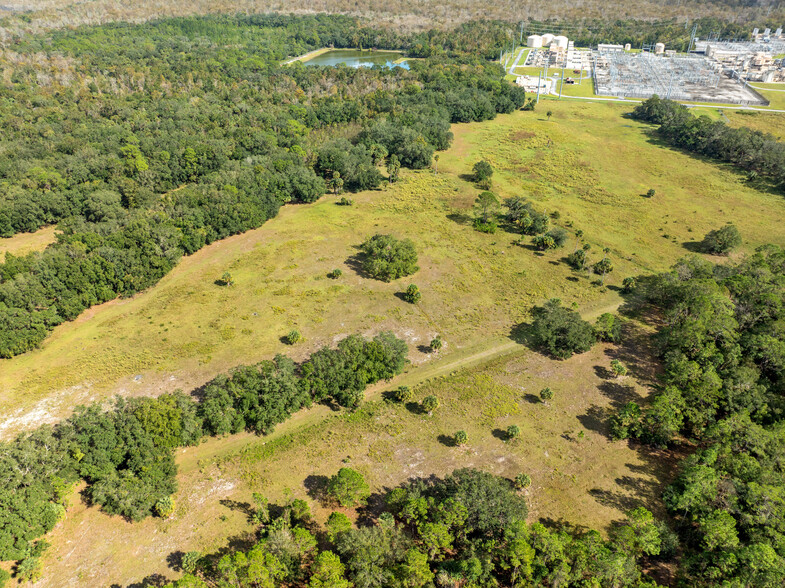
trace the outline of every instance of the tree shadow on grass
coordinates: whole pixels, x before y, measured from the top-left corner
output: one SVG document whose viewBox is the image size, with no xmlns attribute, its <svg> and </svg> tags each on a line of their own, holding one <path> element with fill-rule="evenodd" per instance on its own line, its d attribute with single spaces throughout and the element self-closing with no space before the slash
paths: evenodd
<svg viewBox="0 0 785 588">
<path fill-rule="evenodd" d="M 303 482 L 307 494 L 312 500 L 323 503 L 327 502 L 327 489 L 329 478 L 323 475 L 313 475 L 313 474 L 306 477 Z"/>
<path fill-rule="evenodd" d="M 250 503 L 246 502 L 242 502 L 229 499 L 221 499 L 219 502 L 221 505 L 231 510 L 241 512 L 250 518 L 255 512 L 255 510 Z"/>
<path fill-rule="evenodd" d="M 459 212 L 455 212 L 446 215 L 446 218 L 451 221 L 463 226 L 468 226 L 472 224 L 473 220 L 472 216 L 464 213 Z"/>
<path fill-rule="evenodd" d="M 178 572 L 182 571 L 182 560 L 185 553 L 179 550 L 172 552 L 166 557 L 167 566 L 174 571 Z"/>
<path fill-rule="evenodd" d="M 586 430 L 601 434 L 606 437 L 610 438 L 610 428 L 608 422 L 610 416 L 609 411 L 604 408 L 597 405 L 593 405 L 588 408 L 586 414 L 577 417 L 578 420 Z"/>
<path fill-rule="evenodd" d="M 541 399 L 537 396 L 536 395 L 527 393 L 523 397 L 523 399 L 527 402 L 531 404 L 541 404 Z"/>
<path fill-rule="evenodd" d="M 456 447 L 458 446 L 454 439 L 455 437 L 442 434 L 437 436 L 437 441 L 441 444 L 447 447 Z"/>
<path fill-rule="evenodd" d="M 494 437 L 502 441 L 506 442 L 510 440 L 508 435 L 506 431 L 502 429 L 497 428 L 492 431 L 493 438 Z"/>
<path fill-rule="evenodd" d="M 707 253 L 705 244 L 703 240 L 699 241 L 687 241 L 682 243 L 682 247 L 688 251 L 695 253 Z"/>
<path fill-rule="evenodd" d="M 603 366 L 596 365 L 592 368 L 599 379 L 608 380 L 614 377 L 614 374 L 610 370 Z"/>
<path fill-rule="evenodd" d="M 164 586 L 169 583 L 169 579 L 161 574 L 155 573 L 146 577 L 139 582 L 135 582 L 127 585 L 127 588 L 159 588 Z"/>
<path fill-rule="evenodd" d="M 523 322 L 513 326 L 510 331 L 509 338 L 518 344 L 525 345 L 532 348 L 533 343 L 531 335 L 531 331 L 532 323 L 527 323 Z"/>
<path fill-rule="evenodd" d="M 365 255 L 361 253 L 357 253 L 352 255 L 346 259 L 345 263 L 347 267 L 361 277 L 367 279 L 376 279 L 366 271 L 364 267 Z"/>
</svg>

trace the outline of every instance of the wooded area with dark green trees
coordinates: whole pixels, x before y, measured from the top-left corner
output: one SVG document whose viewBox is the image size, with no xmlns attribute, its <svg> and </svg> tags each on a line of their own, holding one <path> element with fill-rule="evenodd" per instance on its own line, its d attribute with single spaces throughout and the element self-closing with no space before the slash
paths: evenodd
<svg viewBox="0 0 785 588">
<path fill-rule="evenodd" d="M 220 375 L 204 387 L 199 403 L 181 392 L 150 398 L 117 399 L 112 410 L 106 411 L 98 404 L 77 408 L 71 417 L 54 426 L 44 426 L 9 443 L 0 443 L 0 560 L 38 560 L 37 541 L 64 516 L 67 499 L 78 479 L 89 483 L 83 495 L 106 512 L 136 521 L 155 514 L 168 517 L 173 507 L 171 496 L 176 488 L 173 448 L 198 444 L 204 435 L 219 435 L 244 431 L 267 434 L 299 409 L 317 401 L 353 408 L 357 406 L 367 385 L 399 374 L 406 366 L 407 344 L 385 331 L 370 340 L 351 335 L 338 343 L 337 349 L 322 348 L 299 366 L 282 354 L 253 366 L 239 366 L 229 375 Z"/>
<path fill-rule="evenodd" d="M 631 437 L 661 447 L 687 438 L 696 445 L 694 453 L 682 462 L 677 480 L 667 490 L 663 499 L 677 522 L 686 550 L 680 575 L 691 586 L 779 586 L 785 583 L 785 391 L 785 250 L 773 245 L 759 248 L 755 254 L 736 262 L 717 265 L 695 256 L 683 259 L 669 272 L 646 280 L 639 286 L 645 298 L 665 313 L 665 324 L 659 334 L 664 370 L 662 387 L 647 407 L 627 403 L 613 419 L 613 432 L 619 438 Z"/>
<path fill-rule="evenodd" d="M 445 149 L 451 143 L 450 123 L 485 120 L 523 105 L 523 90 L 504 82 L 502 68 L 484 60 L 478 46 L 480 33 L 502 29 L 486 23 L 466 24 L 455 34 L 431 39 L 428 52 L 417 43 L 425 38 L 360 27 L 354 18 L 320 16 L 296 18 L 273 15 L 175 18 L 141 25 L 116 24 L 27 39 L 16 50 L 64 60 L 70 68 L 56 79 L 33 62 L 15 67 L 10 84 L 0 84 L 0 148 L 5 155 L 0 162 L 0 235 L 7 236 L 57 223 L 61 234 L 47 250 L 18 257 L 9 254 L 0 266 L 0 357 L 11 357 L 37 346 L 54 326 L 74 318 L 87 307 L 152 286 L 181 258 L 216 240 L 260 226 L 288 202 L 311 202 L 322 196 L 337 172 L 346 190 L 372 189 L 381 184 L 385 159 L 413 169 L 430 166 L 434 149 Z M 298 62 L 283 67 L 284 58 L 324 46 L 355 47 L 359 44 L 437 54 L 425 61 L 413 61 L 410 68 L 305 67 Z M 494 33 L 481 42 L 492 44 Z"/>
<path fill-rule="evenodd" d="M 250 550 L 204 555 L 194 552 L 183 555 L 186 574 L 167 588 L 206 588 L 210 586 L 233 586 L 244 588 L 291 585 L 318 588 L 446 587 L 603 586 L 653 588 L 657 585 L 641 573 L 642 561 L 664 554 L 673 556 L 669 532 L 644 508 L 635 509 L 615 527 L 607 541 L 596 532 L 549 528 L 540 523 L 526 524 L 527 504 L 510 481 L 476 469 L 460 469 L 443 478 L 418 479 L 384 493 L 373 501 L 379 505 L 369 516 L 368 524 L 354 528 L 344 513 L 334 511 L 324 529 L 311 518 L 307 503 L 299 499 L 275 508 L 276 517 L 263 499 L 257 530 L 258 541 Z"/>
</svg>

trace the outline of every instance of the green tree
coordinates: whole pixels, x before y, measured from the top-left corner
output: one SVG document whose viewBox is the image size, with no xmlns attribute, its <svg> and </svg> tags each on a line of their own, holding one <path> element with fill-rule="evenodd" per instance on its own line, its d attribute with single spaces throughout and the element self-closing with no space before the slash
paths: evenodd
<svg viewBox="0 0 785 588">
<path fill-rule="evenodd" d="M 506 430 L 506 436 L 508 440 L 512 440 L 517 439 L 520 435 L 521 431 L 519 426 L 515 425 L 509 425 Z"/>
<path fill-rule="evenodd" d="M 703 244 L 705 250 L 711 254 L 725 255 L 737 248 L 742 244 L 742 238 L 738 228 L 734 225 L 730 223 L 719 229 L 711 231 L 704 237 Z"/>
<path fill-rule="evenodd" d="M 491 217 L 495 212 L 499 205 L 499 201 L 496 195 L 492 191 L 485 190 L 479 194 L 475 201 L 475 207 L 478 213 L 478 220 L 483 223 L 486 224 L 491 221 Z"/>
<path fill-rule="evenodd" d="M 388 158 L 387 169 L 390 184 L 397 182 L 399 176 L 401 165 L 400 161 L 397 155 L 393 154 Z"/>
<path fill-rule="evenodd" d="M 294 345 L 302 340 L 302 336 L 298 329 L 293 329 L 288 333 L 284 337 L 285 342 L 289 345 Z"/>
<path fill-rule="evenodd" d="M 486 160 L 482 160 L 474 164 L 473 169 L 473 173 L 475 181 L 481 183 L 491 180 L 492 176 L 494 172 L 493 167 Z"/>
<path fill-rule="evenodd" d="M 352 529 L 352 522 L 346 514 L 339 512 L 332 512 L 329 517 L 325 525 L 326 527 L 328 537 L 331 542 L 335 541 L 337 536 Z"/>
<path fill-rule="evenodd" d="M 621 341 L 622 328 L 622 323 L 620 318 L 610 313 L 603 313 L 598 318 L 594 326 L 594 332 L 597 338 L 602 341 L 616 343 Z"/>
<path fill-rule="evenodd" d="M 401 582 L 401 586 L 405 588 L 423 588 L 427 586 L 431 586 L 435 576 L 431 570 L 429 564 L 428 556 L 416 549 L 408 549 L 404 557 L 404 561 L 399 567 L 398 572 Z"/>
<path fill-rule="evenodd" d="M 460 430 L 455 433 L 453 437 L 453 441 L 456 446 L 461 446 L 465 445 L 468 441 L 468 436 L 466 432 L 462 430 Z"/>
<path fill-rule="evenodd" d="M 443 346 L 443 342 L 440 336 L 436 336 L 435 338 L 431 340 L 429 347 L 432 352 L 434 352 L 440 350 Z"/>
<path fill-rule="evenodd" d="M 180 566 L 183 572 L 188 574 L 192 574 L 196 571 L 201 555 L 199 551 L 190 551 L 183 554 L 181 558 Z"/>
<path fill-rule="evenodd" d="M 635 290 L 637 286 L 637 279 L 632 276 L 628 276 L 623 279 L 622 285 L 625 292 L 631 292 Z"/>
<path fill-rule="evenodd" d="M 587 322 L 583 321 L 577 312 L 562 307 L 559 299 L 551 299 L 541 307 L 536 307 L 533 312 L 534 318 L 531 330 L 532 338 L 535 345 L 546 350 L 554 356 L 560 359 L 565 359 L 571 357 L 573 353 L 582 353 L 589 350 L 595 341 L 595 336 L 592 327 Z"/>
<path fill-rule="evenodd" d="M 604 282 L 606 274 L 612 272 L 614 268 L 612 263 L 610 259 L 606 256 L 599 261 L 594 264 L 592 269 L 596 273 L 601 275 L 601 285 L 604 285 Z"/>
<path fill-rule="evenodd" d="M 413 394 L 411 390 L 408 386 L 401 386 L 395 390 L 393 394 L 395 400 L 400 403 L 404 404 L 410 402 L 413 398 Z"/>
<path fill-rule="evenodd" d="M 331 178 L 327 182 L 329 188 L 333 191 L 333 195 L 337 195 L 343 191 L 344 181 L 339 171 L 333 171 Z"/>
<path fill-rule="evenodd" d="M 327 277 L 331 279 L 337 279 L 341 277 L 342 275 L 342 270 L 338 268 L 331 270 L 327 275 Z"/>
<path fill-rule="evenodd" d="M 410 284 L 407 288 L 403 294 L 404 301 L 414 304 L 420 301 L 421 297 L 421 293 L 416 285 Z"/>
<path fill-rule="evenodd" d="M 343 467 L 333 476 L 329 479 L 327 487 L 328 494 L 332 497 L 342 506 L 348 507 L 363 503 L 370 495 L 370 488 L 360 473 L 351 468 Z"/>
<path fill-rule="evenodd" d="M 339 556 L 330 551 L 323 551 L 318 554 L 315 559 L 311 568 L 312 575 L 308 584 L 309 588 L 350 588 L 351 584 L 345 577 L 345 566 L 340 560 Z"/>
<path fill-rule="evenodd" d="M 554 394 L 551 388 L 548 387 L 544 388 L 540 391 L 540 397 L 543 402 L 549 401 L 553 398 Z"/>
<path fill-rule="evenodd" d="M 421 403 L 421 409 L 423 413 L 430 414 L 438 408 L 440 403 L 437 397 L 433 395 L 429 395 L 424 398 Z"/>
<path fill-rule="evenodd" d="M 417 265 L 417 253 L 413 242 L 409 239 L 400 240 L 390 235 L 377 234 L 364 242 L 360 247 L 363 254 L 363 266 L 365 271 L 374 278 L 389 282 L 395 279 L 413 274 L 420 269 Z"/>
<path fill-rule="evenodd" d="M 724 550 L 722 551 L 732 550 L 738 547 L 740 541 L 736 527 L 736 520 L 731 514 L 724 510 L 716 510 L 703 517 L 698 521 L 699 529 L 703 536 L 703 544 L 708 551 Z"/>
<path fill-rule="evenodd" d="M 228 272 L 224 272 L 218 281 L 218 285 L 225 286 L 230 286 L 234 285 L 234 281 L 232 275 Z"/>
</svg>

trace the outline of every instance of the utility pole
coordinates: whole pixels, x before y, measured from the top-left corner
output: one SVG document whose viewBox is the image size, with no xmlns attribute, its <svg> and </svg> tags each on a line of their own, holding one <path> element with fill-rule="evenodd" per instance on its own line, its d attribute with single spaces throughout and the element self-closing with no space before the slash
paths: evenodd
<svg viewBox="0 0 785 588">
<path fill-rule="evenodd" d="M 541 85 L 541 75 L 538 71 L 538 78 L 537 95 L 537 99 L 536 104 L 539 104 L 540 93 Z"/>
<path fill-rule="evenodd" d="M 563 88 L 565 81 L 564 76 L 566 63 L 562 68 L 561 82 L 559 94 L 559 100 L 561 99 L 562 95 Z"/>
</svg>

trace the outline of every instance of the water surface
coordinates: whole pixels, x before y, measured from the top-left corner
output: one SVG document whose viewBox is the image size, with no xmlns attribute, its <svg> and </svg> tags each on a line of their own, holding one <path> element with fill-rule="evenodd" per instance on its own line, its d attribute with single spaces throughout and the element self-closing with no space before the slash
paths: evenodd
<svg viewBox="0 0 785 588">
<path fill-rule="evenodd" d="M 370 67 L 374 65 L 379 65 L 389 67 L 402 67 L 405 69 L 410 69 L 408 63 L 393 63 L 402 57 L 401 53 L 389 51 L 333 50 L 331 50 L 303 62 L 308 66 L 335 66 L 339 64 L 344 64 L 350 67 Z"/>
</svg>

